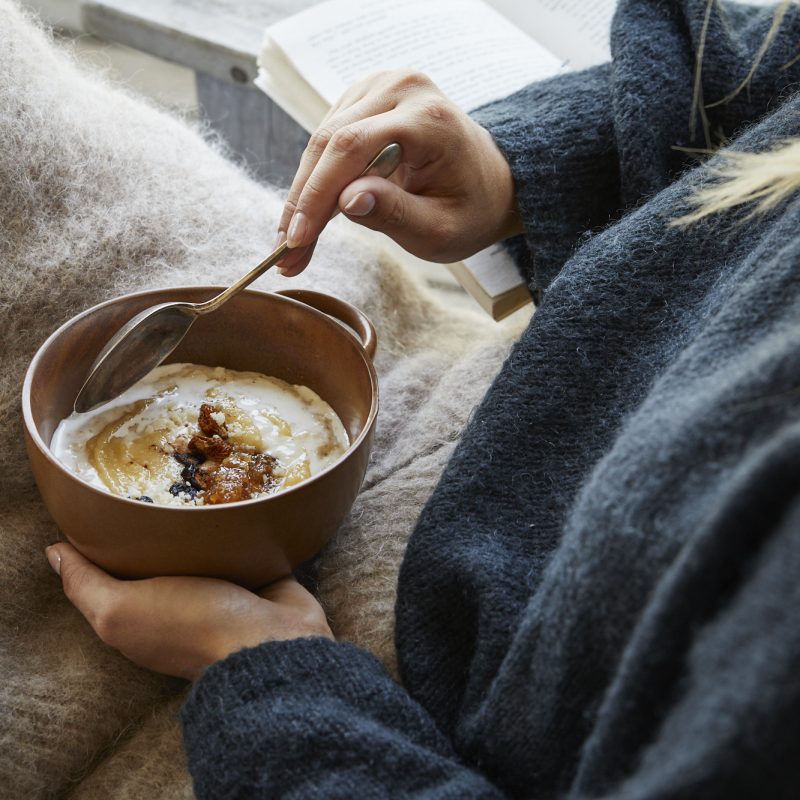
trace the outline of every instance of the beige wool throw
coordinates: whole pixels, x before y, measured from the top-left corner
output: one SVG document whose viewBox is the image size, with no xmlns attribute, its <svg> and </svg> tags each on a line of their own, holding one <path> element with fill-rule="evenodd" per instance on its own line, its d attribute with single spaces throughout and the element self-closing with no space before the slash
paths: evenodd
<svg viewBox="0 0 800 800">
<path fill-rule="evenodd" d="M 112 297 L 147 287 L 228 283 L 263 258 L 273 245 L 281 200 L 278 193 L 253 181 L 199 132 L 85 71 L 10 0 L 0 0 L 0 424 L 3 437 L 0 460 L 0 795 L 5 798 L 185 798 L 193 796 L 182 753 L 178 713 L 186 684 L 144 671 L 102 644 L 66 599 L 42 552 L 59 534 L 39 499 L 24 453 L 19 398 L 25 369 L 38 346 L 55 328 L 80 310 Z M 500 326 L 479 314 L 444 309 L 409 271 L 364 242 L 345 219 L 326 230 L 311 266 L 297 280 L 265 275 L 254 288 L 308 287 L 340 296 L 365 310 L 377 326 L 381 402 L 374 451 L 362 491 L 350 515 L 319 561 L 319 591 L 336 635 L 373 651 L 393 671 L 393 610 L 397 569 L 418 512 L 432 490 L 466 420 L 499 368 L 520 323 Z"/>
</svg>

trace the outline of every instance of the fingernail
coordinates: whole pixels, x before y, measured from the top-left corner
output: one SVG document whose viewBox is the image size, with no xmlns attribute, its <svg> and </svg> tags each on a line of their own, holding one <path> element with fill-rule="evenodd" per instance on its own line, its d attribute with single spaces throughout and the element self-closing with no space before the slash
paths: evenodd
<svg viewBox="0 0 800 800">
<path fill-rule="evenodd" d="M 54 549 L 53 546 L 48 546 L 45 550 L 46 557 L 51 567 L 56 574 L 60 576 L 61 564 L 61 557 L 57 550 Z"/>
<path fill-rule="evenodd" d="M 279 230 L 273 247 L 273 250 L 277 249 L 286 239 L 286 232 L 282 230 Z"/>
<path fill-rule="evenodd" d="M 308 222 L 305 214 L 301 211 L 296 211 L 289 226 L 287 237 L 287 243 L 289 248 L 293 248 L 301 245 L 307 230 Z"/>
<path fill-rule="evenodd" d="M 287 271 L 288 273 L 288 268 L 280 267 L 276 267 L 276 272 L 280 275 L 284 277 L 286 277 Z"/>
<path fill-rule="evenodd" d="M 373 210 L 376 204 L 376 198 L 371 192 L 359 192 L 345 207 L 344 212 L 349 215 L 354 216 L 366 216 Z"/>
</svg>

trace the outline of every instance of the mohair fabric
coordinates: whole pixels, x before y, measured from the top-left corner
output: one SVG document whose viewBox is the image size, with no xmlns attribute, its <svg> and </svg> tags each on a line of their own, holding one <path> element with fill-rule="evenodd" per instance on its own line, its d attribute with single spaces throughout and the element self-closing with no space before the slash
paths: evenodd
<svg viewBox="0 0 800 800">
<path fill-rule="evenodd" d="M 130 291 L 159 286 L 229 283 L 261 260 L 273 247 L 281 204 L 279 194 L 254 182 L 201 133 L 83 70 L 10 0 L 0 0 L 0 386 L 0 475 L 0 795 L 4 798 L 187 798 L 193 794 L 182 751 L 178 711 L 187 684 L 140 670 L 101 642 L 66 598 L 42 551 L 59 536 L 42 505 L 27 464 L 21 430 L 20 393 L 25 370 L 36 349 L 57 326 L 88 306 Z M 393 612 L 397 569 L 408 536 L 469 415 L 501 365 L 522 324 L 496 325 L 485 314 L 444 309 L 407 268 L 375 251 L 348 221 L 339 219 L 323 234 L 312 265 L 296 280 L 269 274 L 254 285 L 259 290 L 304 286 L 340 296 L 365 310 L 377 327 L 381 404 L 373 453 L 363 489 L 349 517 L 316 566 L 319 592 L 336 635 L 372 651 L 390 671 L 394 671 Z"/>
<path fill-rule="evenodd" d="M 621 4 L 615 21 L 612 65 L 531 87 L 478 113 L 512 163 L 529 251 L 520 265 L 545 292 L 542 304 L 469 423 L 408 544 L 399 579 L 396 637 L 403 688 L 363 649 L 318 638 L 260 645 L 213 665 L 193 690 L 182 712 L 190 767 L 199 797 L 376 798 L 715 798 L 796 797 L 800 783 L 800 630 L 795 619 L 800 597 L 800 197 L 754 219 L 743 209 L 685 228 L 671 225 L 709 173 L 672 145 L 704 145 L 700 127 L 690 136 L 692 78 L 706 3 L 633 0 Z M 787 67 L 800 37 L 800 13 L 793 9 L 748 91 L 726 106 L 708 110 L 710 129 L 753 151 L 800 134 L 800 98 L 787 90 L 800 76 L 798 64 Z M 769 28 L 772 13 L 712 5 L 702 72 L 705 103 L 724 97 L 745 74 Z"/>
</svg>

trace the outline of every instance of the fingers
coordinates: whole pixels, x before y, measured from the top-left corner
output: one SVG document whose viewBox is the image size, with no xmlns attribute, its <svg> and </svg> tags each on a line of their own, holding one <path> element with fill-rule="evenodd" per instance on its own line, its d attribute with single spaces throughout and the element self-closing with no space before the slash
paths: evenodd
<svg viewBox="0 0 800 800">
<path fill-rule="evenodd" d="M 286 277 L 292 277 L 303 271 L 310 261 L 317 245 L 316 241 L 309 246 L 292 250 L 281 260 L 279 269 L 282 275 Z"/>
<path fill-rule="evenodd" d="M 287 233 L 289 247 L 302 247 L 316 240 L 337 208 L 337 199 L 345 187 L 360 176 L 369 162 L 389 143 L 398 142 L 403 150 L 404 174 L 409 168 L 418 169 L 436 158 L 439 145 L 435 137 L 428 135 L 429 124 L 425 119 L 401 116 L 395 113 L 384 113 L 339 129 L 331 138 L 306 181 L 297 199 Z"/>
<path fill-rule="evenodd" d="M 273 633 L 273 639 L 296 638 L 300 636 L 323 636 L 331 639 L 335 638 L 328 624 L 324 610 L 316 598 L 297 581 L 292 575 L 274 582 L 261 589 L 258 593 L 261 597 L 273 604 L 273 609 L 289 615 L 293 623 L 287 632 L 281 632 L 277 627 Z"/>
<path fill-rule="evenodd" d="M 68 543 L 59 543 L 46 549 L 47 558 L 51 565 L 60 575 L 65 593 L 70 600 L 89 622 L 100 636 L 99 621 L 103 613 L 111 604 L 114 598 L 121 590 L 123 583 L 113 578 L 84 557 Z"/>
<path fill-rule="evenodd" d="M 279 223 L 276 247 L 283 241 L 287 240 L 290 227 L 297 208 L 297 203 L 303 190 L 321 155 L 327 142 L 339 125 L 346 123 L 349 118 L 356 119 L 358 112 L 353 112 L 340 118 L 329 127 L 324 124 L 312 137 L 304 153 L 285 202 Z M 282 274 L 289 277 L 300 273 L 310 261 L 317 238 L 306 237 L 305 246 L 299 246 L 294 242 L 288 243 L 292 250 L 279 261 L 279 268 Z M 293 228 L 293 233 L 297 233 L 300 217 Z"/>
<path fill-rule="evenodd" d="M 348 182 L 359 175 L 385 142 L 379 145 L 380 131 L 373 118 L 341 126 L 333 131 L 329 128 L 323 128 L 316 132 L 309 146 L 309 152 L 296 176 L 285 212 L 292 214 L 286 228 L 289 247 L 294 248 L 309 245 L 317 238 L 336 209 L 336 201 L 340 192 Z"/>
<path fill-rule="evenodd" d="M 454 257 L 458 246 L 455 235 L 450 232 L 454 229 L 446 212 L 446 200 L 412 194 L 390 181 L 374 177 L 364 177 L 352 182 L 342 192 L 338 199 L 339 209 L 354 222 L 386 234 L 408 251 L 428 260 L 443 263 L 457 260 L 458 256 Z"/>
<path fill-rule="evenodd" d="M 353 104 L 341 107 L 335 112 L 330 112 L 318 129 L 311 137 L 302 157 L 288 194 L 278 226 L 279 233 L 287 233 L 299 199 L 303 189 L 322 155 L 337 132 L 350 125 L 354 125 L 386 110 L 383 100 L 356 96 Z M 354 175 L 358 175 L 375 154 L 371 154 Z"/>
<path fill-rule="evenodd" d="M 117 581 L 85 558 L 67 543 L 60 543 L 46 549 L 47 558 L 61 577 L 65 594 L 88 621 L 100 639 L 140 666 L 162 673 L 192 680 L 200 676 L 207 666 L 242 648 L 255 646 L 263 642 L 313 636 L 333 637 L 321 607 L 314 598 L 291 577 L 276 582 L 262 591 L 263 599 L 242 587 L 222 580 L 198 577 L 163 577 L 133 581 Z"/>
<path fill-rule="evenodd" d="M 421 143 L 436 147 L 437 137 L 427 135 L 425 105 L 436 88 L 428 78 L 417 73 L 392 72 L 378 74 L 350 88 L 326 117 L 321 126 L 312 136 L 302 158 L 288 195 L 278 226 L 280 237 L 285 236 L 291 249 L 306 248 L 314 243 L 335 211 L 338 196 L 347 184 L 359 176 L 367 165 L 383 147 L 392 142 L 398 142 L 403 146 L 405 163 L 412 163 L 420 158 L 416 153 Z M 279 263 L 285 275 L 295 275 L 304 268 L 310 258 L 310 253 L 294 256 L 290 253 Z"/>
<path fill-rule="evenodd" d="M 353 106 L 365 97 L 368 93 L 377 76 L 368 76 L 367 78 L 354 84 L 346 90 L 339 99 L 329 110 L 323 119 L 321 125 L 324 126 L 327 121 L 346 109 Z"/>
<path fill-rule="evenodd" d="M 301 608 L 317 605 L 317 602 L 313 595 L 302 586 L 292 574 L 279 580 L 272 582 L 257 592 L 260 597 L 275 603 Z"/>
</svg>

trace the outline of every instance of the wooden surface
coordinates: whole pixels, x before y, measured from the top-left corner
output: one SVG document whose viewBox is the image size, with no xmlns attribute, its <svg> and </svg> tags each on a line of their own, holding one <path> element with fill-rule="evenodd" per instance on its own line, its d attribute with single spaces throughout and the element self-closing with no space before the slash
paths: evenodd
<svg viewBox="0 0 800 800">
<path fill-rule="evenodd" d="M 266 26 L 314 4 L 318 0 L 85 0 L 82 11 L 83 26 L 88 32 L 195 70 L 198 98 L 204 117 L 263 180 L 285 186 L 290 181 L 308 138 L 307 133 L 251 83 L 257 72 L 256 60 Z"/>
<path fill-rule="evenodd" d="M 289 187 L 308 139 L 308 134 L 278 106 L 259 90 L 244 85 L 233 83 L 198 70 L 195 80 L 198 100 L 203 116 L 256 175 L 261 180 L 275 186 Z"/>
<path fill-rule="evenodd" d="M 104 38 L 127 45 L 223 79 L 246 84 L 255 77 L 255 61 L 267 26 L 314 4 L 317 0 L 86 0 L 83 5 L 83 19 L 87 30 Z M 245 76 L 232 76 L 231 71 L 236 65 L 245 71 Z"/>
</svg>

